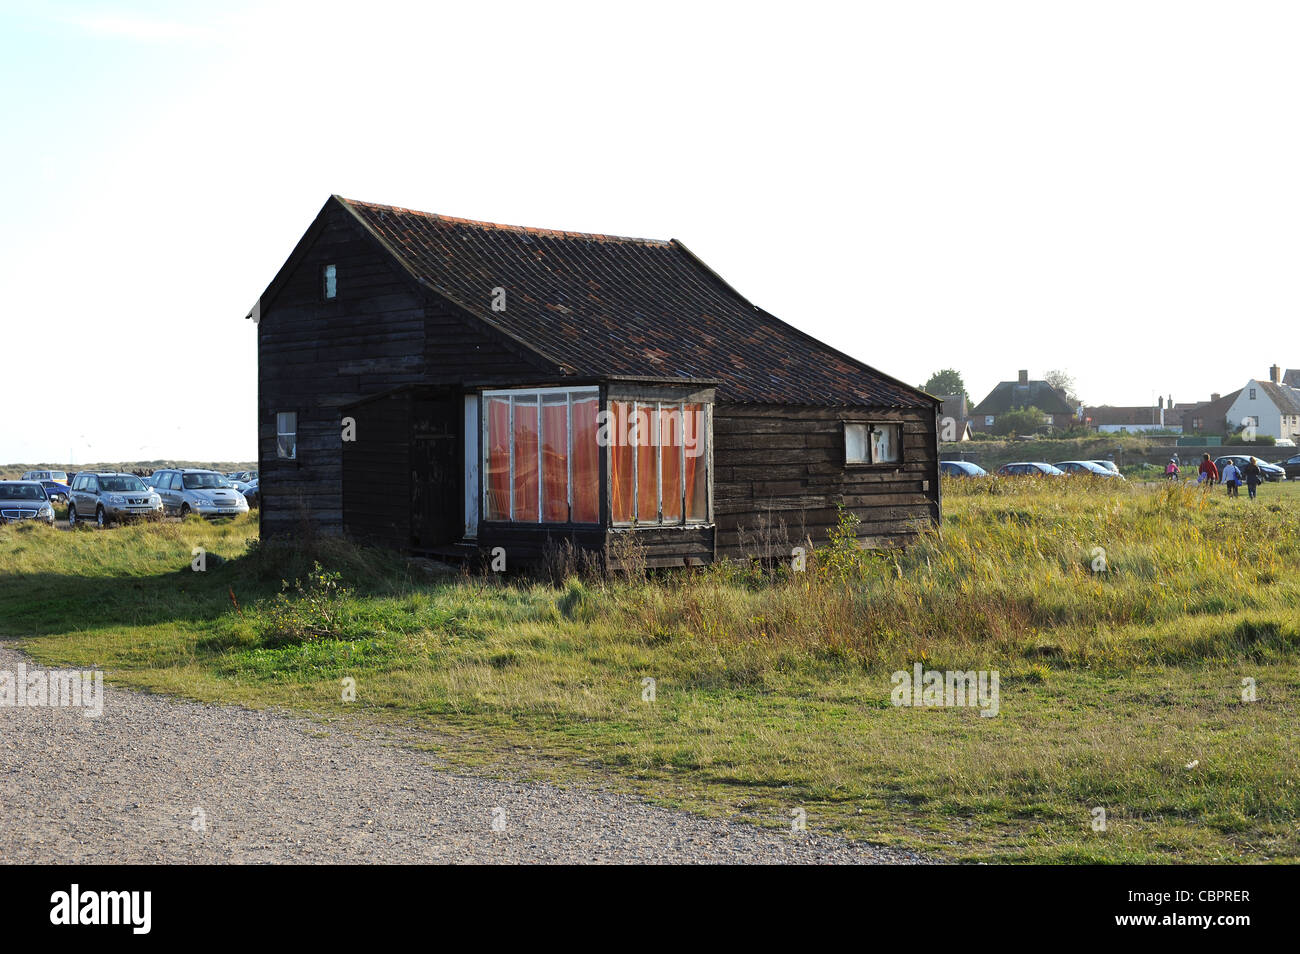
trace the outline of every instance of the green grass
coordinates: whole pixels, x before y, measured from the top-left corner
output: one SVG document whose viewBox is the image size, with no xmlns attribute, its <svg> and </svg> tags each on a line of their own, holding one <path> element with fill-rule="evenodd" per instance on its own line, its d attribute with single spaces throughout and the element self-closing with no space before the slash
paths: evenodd
<svg viewBox="0 0 1300 954">
<path fill-rule="evenodd" d="M 0 632 L 48 665 L 102 665 L 111 682 L 196 698 L 392 722 L 455 764 L 568 781 L 600 780 L 668 804 L 780 825 L 803 806 L 811 828 L 934 851 L 951 859 L 1103 862 L 1294 861 L 1300 858 L 1300 669 L 1300 486 L 1267 485 L 1256 503 L 1181 487 L 1001 480 L 945 483 L 945 525 L 904 552 L 821 551 L 803 574 L 729 565 L 644 579 L 568 579 L 559 586 L 524 578 L 429 576 L 388 554 L 306 540 L 293 550 L 257 545 L 253 521 L 164 523 L 75 533 L 0 526 Z M 1000 715 L 982 719 L 974 709 L 901 709 L 890 704 L 890 673 L 919 662 L 933 669 L 997 669 L 1001 674 Z M 228 559 L 200 574 L 189 570 L 194 545 Z M 1256 679 L 1258 702 L 1242 703 L 1242 677 Z M 356 679 L 356 703 L 339 699 L 344 677 Z M 1107 810 L 1107 832 L 1090 827 L 1096 806 Z M 656 679 L 656 701 L 641 699 L 645 677 Z"/>
</svg>

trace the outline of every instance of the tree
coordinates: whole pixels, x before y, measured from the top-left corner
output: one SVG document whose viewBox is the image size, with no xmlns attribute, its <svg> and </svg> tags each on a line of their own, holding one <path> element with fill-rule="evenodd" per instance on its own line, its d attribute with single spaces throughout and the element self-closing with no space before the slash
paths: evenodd
<svg viewBox="0 0 1300 954">
<path fill-rule="evenodd" d="M 921 385 L 921 389 L 933 395 L 941 397 L 949 395 L 962 395 L 969 401 L 969 396 L 960 373 L 953 368 L 939 370 L 933 373 L 927 381 Z"/>
<path fill-rule="evenodd" d="M 1062 393 L 1071 404 L 1076 406 L 1082 403 L 1076 392 L 1077 386 L 1075 378 L 1063 369 L 1049 370 L 1044 376 L 1043 380 L 1051 386 Z"/>
<path fill-rule="evenodd" d="M 996 416 L 992 432 L 999 435 L 1026 435 L 1034 433 L 1044 425 L 1045 415 L 1035 407 L 1016 408 Z"/>
</svg>

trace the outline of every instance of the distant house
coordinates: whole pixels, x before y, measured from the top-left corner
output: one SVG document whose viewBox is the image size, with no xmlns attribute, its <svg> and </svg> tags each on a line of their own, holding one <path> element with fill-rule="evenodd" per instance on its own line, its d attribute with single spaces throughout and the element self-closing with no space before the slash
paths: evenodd
<svg viewBox="0 0 1300 954">
<path fill-rule="evenodd" d="M 1229 410 L 1242 391 L 1238 390 L 1222 395 L 1213 392 L 1209 401 L 1180 406 L 1183 434 L 1225 437 L 1229 434 L 1227 419 Z"/>
<path fill-rule="evenodd" d="M 944 442 L 959 442 L 970 441 L 972 434 L 968 403 L 965 394 L 943 396 L 939 422 L 940 440 Z"/>
<path fill-rule="evenodd" d="M 1272 365 L 1269 380 L 1251 379 L 1232 402 L 1225 413 L 1229 431 L 1234 432 L 1245 426 L 1255 426 L 1257 435 L 1294 440 L 1300 439 L 1300 389 L 1283 384 L 1280 366 Z"/>
<path fill-rule="evenodd" d="M 995 431 L 997 418 L 1009 411 L 1034 407 L 1044 414 L 1043 425 L 1055 427 L 1068 427 L 1075 421 L 1077 411 L 1065 395 L 1046 381 L 1029 379 L 1027 370 L 1020 370 L 1017 381 L 1002 381 L 969 413 L 972 430 L 990 432 Z"/>
<path fill-rule="evenodd" d="M 403 550 L 452 556 L 501 549 L 512 565 L 537 559 L 557 544 L 607 556 L 633 543 L 651 566 L 689 565 L 762 553 L 764 530 L 785 525 L 792 540 L 825 541 L 844 510 L 858 518 L 858 540 L 867 547 L 905 542 L 940 516 L 937 434 L 939 400 L 840 352 L 751 304 L 681 243 L 491 224 L 333 197 L 328 200 L 248 316 L 258 324 L 260 519 L 264 534 L 338 533 Z"/>
<path fill-rule="evenodd" d="M 1172 399 L 1161 396 L 1154 406 L 1097 406 L 1084 408 L 1082 423 L 1100 433 L 1140 433 L 1150 431 L 1182 432 L 1182 412 L 1174 406 Z"/>
</svg>

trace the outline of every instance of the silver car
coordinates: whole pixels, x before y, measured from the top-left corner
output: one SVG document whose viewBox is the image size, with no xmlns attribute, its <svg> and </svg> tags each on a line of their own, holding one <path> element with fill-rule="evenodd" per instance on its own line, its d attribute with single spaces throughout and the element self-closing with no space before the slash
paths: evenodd
<svg viewBox="0 0 1300 954">
<path fill-rule="evenodd" d="M 161 516 L 162 502 L 158 495 L 149 489 L 140 478 L 132 474 L 104 472 L 81 472 L 74 477 L 69 493 L 68 523 L 73 527 L 92 520 L 100 527 L 106 527 L 112 522 L 132 518 Z"/>
<path fill-rule="evenodd" d="M 215 471 L 192 469 L 165 469 L 156 472 L 148 479 L 161 499 L 166 512 L 186 516 L 193 513 L 206 517 L 233 516 L 248 512 L 248 502 L 227 477 Z"/>
<path fill-rule="evenodd" d="M 0 524 L 25 520 L 36 520 L 52 525 L 54 521 L 54 513 L 52 504 L 43 485 L 37 480 L 0 481 Z"/>
</svg>

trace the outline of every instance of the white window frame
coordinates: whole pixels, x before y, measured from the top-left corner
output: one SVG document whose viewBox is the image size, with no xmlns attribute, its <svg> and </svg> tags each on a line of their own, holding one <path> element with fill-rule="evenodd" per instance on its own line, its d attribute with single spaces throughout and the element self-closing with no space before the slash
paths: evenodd
<svg viewBox="0 0 1300 954">
<path fill-rule="evenodd" d="M 277 459 L 284 460 L 297 460 L 297 447 L 298 423 L 296 411 L 276 411 L 276 453 Z M 283 454 L 281 438 L 289 435 L 293 437 L 292 454 Z M 287 416 L 292 418 L 292 430 L 282 430 L 282 420 Z"/>
<path fill-rule="evenodd" d="M 480 512 L 485 518 L 488 513 L 488 482 L 486 478 L 490 448 L 488 407 L 492 399 L 509 399 L 509 415 L 508 419 L 510 468 L 509 473 L 509 518 L 493 518 L 494 522 L 559 525 L 572 524 L 573 494 L 573 406 L 576 400 L 595 399 L 600 411 L 600 392 L 598 387 L 585 386 L 574 388 L 559 387 L 504 389 L 483 391 L 478 402 L 480 445 L 478 454 L 479 466 L 479 495 Z M 567 460 L 567 504 L 570 518 L 559 523 L 544 520 L 542 452 L 543 443 L 542 412 L 545 396 L 566 395 Z M 518 398 L 536 399 L 538 484 L 537 520 L 524 522 L 515 519 L 515 411 Z M 599 482 L 599 447 L 597 477 Z"/>
<path fill-rule="evenodd" d="M 642 519 L 638 512 L 629 520 L 615 520 L 611 512 L 611 525 L 618 527 L 644 526 L 649 527 L 710 526 L 713 506 L 711 490 L 712 459 L 711 455 L 712 405 L 701 401 L 677 400 L 639 400 L 632 398 L 613 397 L 609 401 L 630 405 L 632 417 L 630 432 L 633 450 L 631 463 L 632 479 L 631 497 L 634 511 L 639 511 L 639 456 L 642 449 L 639 438 L 640 408 L 655 407 L 651 420 L 651 443 L 656 459 L 656 520 Z M 679 450 L 679 471 L 682 487 L 681 516 L 674 521 L 663 521 L 662 447 L 661 420 L 664 407 L 677 409 L 682 423 L 682 438 Z M 704 445 L 697 457 L 704 461 L 704 473 L 695 479 L 705 481 L 705 515 L 701 518 L 688 518 L 688 503 L 685 497 L 685 465 L 686 457 L 685 420 L 687 404 L 699 404 L 701 411 L 700 433 L 696 437 Z M 613 483 L 613 455 L 609 454 L 609 480 L 611 488 Z M 607 411 L 612 415 L 612 406 Z"/>
</svg>

